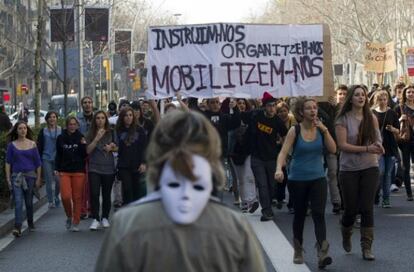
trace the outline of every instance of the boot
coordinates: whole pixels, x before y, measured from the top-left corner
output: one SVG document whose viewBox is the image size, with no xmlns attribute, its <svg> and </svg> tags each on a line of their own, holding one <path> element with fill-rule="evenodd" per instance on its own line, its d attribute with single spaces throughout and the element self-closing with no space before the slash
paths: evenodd
<svg viewBox="0 0 414 272">
<path fill-rule="evenodd" d="M 299 240 L 295 239 L 294 240 L 294 252 L 293 263 L 296 264 L 302 264 L 304 263 L 303 252 L 303 248 Z"/>
<path fill-rule="evenodd" d="M 361 227 L 361 244 L 362 256 L 364 260 L 372 261 L 375 260 L 375 256 L 372 254 L 371 249 L 372 244 L 373 240 L 373 227 L 368 227 L 370 228 L 365 227 Z"/>
<path fill-rule="evenodd" d="M 332 259 L 328 254 L 329 247 L 329 243 L 325 240 L 321 243 L 317 242 L 316 246 L 318 253 L 318 267 L 321 269 L 325 268 L 326 266 L 331 264 L 332 263 Z"/>
<path fill-rule="evenodd" d="M 341 226 L 341 229 L 343 242 L 342 242 L 344 250 L 348 253 L 351 251 L 352 247 L 351 238 L 353 231 L 353 226 L 347 227 Z"/>
</svg>

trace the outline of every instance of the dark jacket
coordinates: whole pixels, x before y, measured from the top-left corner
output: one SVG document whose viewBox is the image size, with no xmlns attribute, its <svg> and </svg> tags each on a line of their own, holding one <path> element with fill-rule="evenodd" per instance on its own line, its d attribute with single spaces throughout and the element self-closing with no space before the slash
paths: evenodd
<svg viewBox="0 0 414 272">
<path fill-rule="evenodd" d="M 213 112 L 208 110 L 203 113 L 206 117 L 212 124 L 217 130 L 220 136 L 221 141 L 222 145 L 222 156 L 227 158 L 228 154 L 228 132 L 237 128 L 240 126 L 241 122 L 239 111 L 236 108 L 232 114 L 228 114 L 221 112 Z"/>
<path fill-rule="evenodd" d="M 55 170 L 62 172 L 68 172 L 72 173 L 77 172 L 85 172 L 85 160 L 87 156 L 86 149 L 86 144 L 82 144 L 81 140 L 84 136 L 77 130 L 72 134 L 68 134 L 68 130 L 64 129 L 61 135 L 58 136 L 56 144 L 56 149 Z"/>
<path fill-rule="evenodd" d="M 139 166 L 145 162 L 145 153 L 148 141 L 145 130 L 142 127 L 138 126 L 135 136 L 135 140 L 131 144 L 127 145 L 125 140 L 127 136 L 127 130 L 123 130 L 117 131 L 118 156 L 117 169 L 128 169 L 134 171 L 138 171 Z"/>
</svg>

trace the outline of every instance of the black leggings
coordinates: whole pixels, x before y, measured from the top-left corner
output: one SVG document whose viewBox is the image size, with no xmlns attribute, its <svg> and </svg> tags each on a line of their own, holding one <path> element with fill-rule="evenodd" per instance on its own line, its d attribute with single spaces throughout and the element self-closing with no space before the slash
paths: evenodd
<svg viewBox="0 0 414 272">
<path fill-rule="evenodd" d="M 322 243 L 326 238 L 325 208 L 327 197 L 327 183 L 325 177 L 310 181 L 289 181 L 288 186 L 292 201 L 295 213 L 293 223 L 293 232 L 294 238 L 298 240 L 301 244 L 303 241 L 303 232 L 307 209 L 309 202 L 312 212 L 312 217 L 314 224 L 315 235 L 318 243 Z"/>
<path fill-rule="evenodd" d="M 411 166 L 411 162 L 414 161 L 414 148 L 412 148 L 410 144 L 404 144 L 399 146 L 402 154 L 402 165 L 404 174 L 403 178 L 407 196 L 409 197 L 412 196 L 411 181 L 410 172 Z"/>
<path fill-rule="evenodd" d="M 130 203 L 139 199 L 143 194 L 142 190 L 140 189 L 142 188 L 140 178 L 141 178 L 141 174 L 137 171 L 132 171 L 128 169 L 119 169 L 118 176 L 118 177 L 121 181 L 122 185 L 123 205 L 126 205 Z"/>
<path fill-rule="evenodd" d="M 361 213 L 361 227 L 373 227 L 374 223 L 373 213 L 373 209 L 376 191 L 378 187 L 379 179 L 379 167 L 373 167 L 367 169 L 356 171 L 340 171 L 339 176 L 339 181 L 341 185 L 344 205 L 344 211 L 342 219 L 342 225 L 345 227 L 349 227 L 353 225 L 357 214 Z"/>
<path fill-rule="evenodd" d="M 108 219 L 109 217 L 111 206 L 111 196 L 112 186 L 114 181 L 115 175 L 113 174 L 100 174 L 92 172 L 89 172 L 90 198 L 91 196 L 91 209 L 92 217 L 98 221 L 101 219 L 99 215 L 100 207 L 99 203 L 100 197 L 101 189 L 102 187 L 102 218 Z"/>
</svg>

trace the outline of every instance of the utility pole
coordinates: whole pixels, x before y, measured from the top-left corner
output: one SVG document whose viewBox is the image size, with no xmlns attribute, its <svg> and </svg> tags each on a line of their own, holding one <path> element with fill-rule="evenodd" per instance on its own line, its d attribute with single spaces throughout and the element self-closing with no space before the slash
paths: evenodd
<svg viewBox="0 0 414 272">
<path fill-rule="evenodd" d="M 67 41 L 66 22 L 66 12 L 63 12 L 62 21 L 61 23 L 63 28 L 63 39 L 62 44 L 63 64 L 63 74 L 64 72 L 63 79 L 64 101 L 64 117 L 66 118 L 68 112 L 67 111 L 68 107 L 67 106 L 67 96 L 68 92 L 67 87 L 67 58 L 66 51 Z M 64 0 L 61 0 L 61 4 L 63 10 L 64 8 Z"/>
<path fill-rule="evenodd" d="M 78 98 L 79 105 L 79 109 L 81 109 L 81 100 L 84 96 L 84 82 L 83 53 L 84 29 L 82 28 L 84 20 L 83 6 L 84 6 L 83 0 L 76 0 L 76 21 L 75 25 L 77 36 L 77 40 L 79 56 L 79 100 Z"/>
<path fill-rule="evenodd" d="M 44 0 L 38 0 L 38 12 L 37 35 L 36 45 L 35 58 L 35 88 L 34 92 L 35 112 L 35 127 L 38 128 L 40 124 L 40 114 L 39 116 L 41 97 L 41 52 L 42 48 L 43 30 L 43 16 Z"/>
</svg>

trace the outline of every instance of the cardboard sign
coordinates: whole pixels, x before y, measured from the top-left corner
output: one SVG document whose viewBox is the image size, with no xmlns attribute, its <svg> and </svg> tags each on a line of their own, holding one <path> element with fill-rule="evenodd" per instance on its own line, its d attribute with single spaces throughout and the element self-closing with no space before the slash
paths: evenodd
<svg viewBox="0 0 414 272">
<path fill-rule="evenodd" d="M 327 97 L 333 93 L 332 63 L 329 27 L 325 25 L 260 25 L 219 23 L 217 24 L 150 27 L 148 33 L 148 85 L 147 96 L 153 98 L 161 98 L 174 96 L 176 91 L 180 91 L 183 95 L 202 98 L 208 98 L 221 96 L 232 97 L 259 98 L 266 91 L 277 97 L 312 96 Z"/>
<path fill-rule="evenodd" d="M 377 43 L 366 42 L 365 51 L 365 61 L 364 70 L 366 71 L 380 73 L 392 72 L 392 71 L 396 70 L 396 64 L 394 48 L 394 42 L 390 42 L 385 44 Z"/>
</svg>

